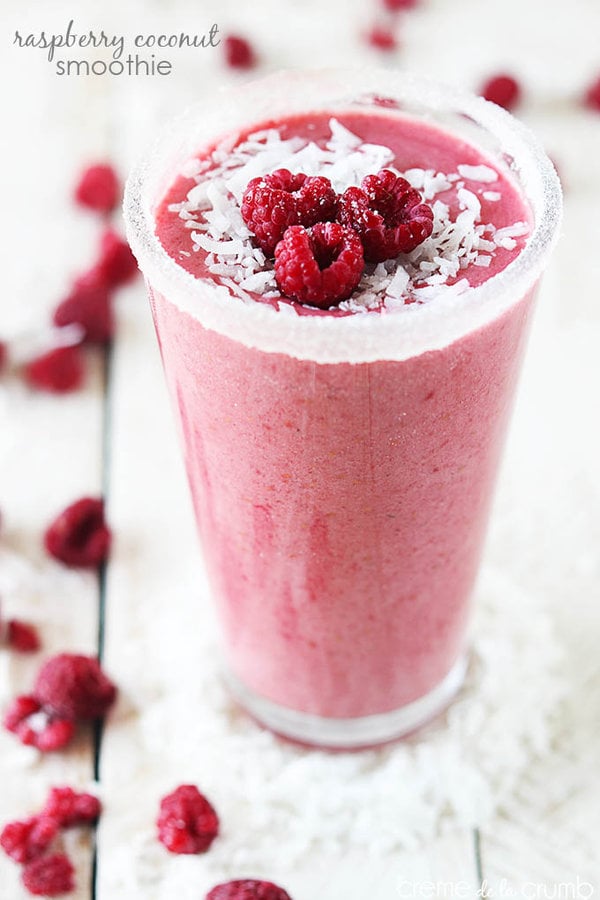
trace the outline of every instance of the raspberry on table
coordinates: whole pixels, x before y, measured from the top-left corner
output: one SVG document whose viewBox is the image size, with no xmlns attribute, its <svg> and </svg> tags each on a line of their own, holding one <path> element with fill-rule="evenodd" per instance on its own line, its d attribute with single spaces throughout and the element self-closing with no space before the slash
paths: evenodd
<svg viewBox="0 0 600 900">
<path fill-rule="evenodd" d="M 83 171 L 75 188 L 75 199 L 81 205 L 99 212 L 108 213 L 114 209 L 120 200 L 121 189 L 118 177 L 113 167 L 108 164 L 96 164 L 88 167 Z"/>
<path fill-rule="evenodd" d="M 18 727 L 32 715 L 40 712 L 41 708 L 40 702 L 32 695 L 18 695 L 12 702 L 4 714 L 3 723 L 6 728 L 10 731 L 16 733 Z"/>
<path fill-rule="evenodd" d="M 204 900 L 292 900 L 289 894 L 282 888 L 271 882 L 259 880 L 247 879 L 245 880 L 235 880 L 220 884 L 211 889 Z"/>
<path fill-rule="evenodd" d="M 368 43 L 375 48 L 384 52 L 390 52 L 398 49 L 398 42 L 396 36 L 389 28 L 379 25 L 375 25 L 367 32 L 366 37 Z"/>
<path fill-rule="evenodd" d="M 493 102 L 507 110 L 511 110 L 516 107 L 520 100 L 522 93 L 520 85 L 513 76 L 506 74 L 499 74 L 491 77 L 483 84 L 480 93 L 487 100 Z"/>
<path fill-rule="evenodd" d="M 363 250 L 359 236 L 351 229 L 337 223 L 328 222 L 315 224 L 310 230 L 297 225 L 288 228 L 275 250 L 275 273 L 278 286 L 284 295 L 299 302 L 326 309 L 348 298 L 359 283 L 364 267 Z"/>
<path fill-rule="evenodd" d="M 20 864 L 26 863 L 42 855 L 47 849 L 58 833 L 58 823 L 53 819 L 42 815 L 34 816 L 22 821 L 13 821 L 4 826 L 0 834 L 0 845 L 7 855 Z"/>
<path fill-rule="evenodd" d="M 47 552 L 56 559 L 71 567 L 82 567 L 95 568 L 107 559 L 111 542 L 111 533 L 105 521 L 103 499 L 84 497 L 65 508 L 47 528 L 44 537 L 44 542 Z"/>
<path fill-rule="evenodd" d="M 80 325 L 84 332 L 83 341 L 89 343 L 105 343 L 111 340 L 114 334 L 114 321 L 110 290 L 103 275 L 97 266 L 84 274 L 76 278 L 68 295 L 56 308 L 53 315 L 54 324 L 61 327 L 73 324 Z"/>
<path fill-rule="evenodd" d="M 74 868 L 66 854 L 58 853 L 37 859 L 27 864 L 23 869 L 22 878 L 23 884 L 30 893 L 37 896 L 54 897 L 73 891 L 75 887 Z"/>
<path fill-rule="evenodd" d="M 43 705 L 38 698 L 32 695 L 20 695 L 15 698 L 9 706 L 4 715 L 3 722 L 5 728 L 16 735 L 24 745 L 34 747 L 42 752 L 49 752 L 61 749 L 69 743 L 75 733 L 75 723 L 69 718 L 61 718 L 44 709 Z"/>
<path fill-rule="evenodd" d="M 96 658 L 77 654 L 62 653 L 49 659 L 39 670 L 34 686 L 33 694 L 43 706 L 59 717 L 75 720 L 91 720 L 103 717 L 116 699 L 117 690 L 114 684 L 105 674 Z"/>
<path fill-rule="evenodd" d="M 250 42 L 244 37 L 237 35 L 227 35 L 223 42 L 223 49 L 227 65 L 232 68 L 237 69 L 249 69 L 254 67 L 257 62 L 257 56 Z"/>
<path fill-rule="evenodd" d="M 27 362 L 22 369 L 26 382 L 34 388 L 60 394 L 71 392 L 81 387 L 85 376 L 85 365 L 81 350 L 78 344 L 53 348 Z"/>
<path fill-rule="evenodd" d="M 415 8 L 419 4 L 420 0 L 383 0 L 383 4 L 385 8 L 392 12 L 407 10 Z"/>
<path fill-rule="evenodd" d="M 205 796 L 193 785 L 181 785 L 161 800 L 159 815 L 157 821 L 158 837 L 161 842 L 172 854 L 194 854 L 206 852 L 219 833 L 219 820 L 216 812 Z"/>
<path fill-rule="evenodd" d="M 254 235 L 258 244 L 267 256 L 273 257 L 277 243 L 281 240 L 286 229 L 293 225 L 302 225 L 308 227 L 320 221 L 330 221 L 336 217 L 338 206 L 338 196 L 328 178 L 321 176 L 310 177 L 302 173 L 292 174 L 288 169 L 278 169 L 268 175 L 250 180 L 242 199 L 241 212 L 245 223 Z"/>
<path fill-rule="evenodd" d="M 112 229 L 106 229 L 101 237 L 100 246 L 100 256 L 97 266 L 97 271 L 102 281 L 107 288 L 115 288 L 133 280 L 139 271 L 137 262 L 127 241 Z"/>
<path fill-rule="evenodd" d="M 401 253 L 409 253 L 432 234 L 433 226 L 433 211 L 428 205 L 423 203 L 420 193 L 403 178 L 394 174 L 391 170 L 383 169 L 376 175 L 370 175 L 363 179 L 361 187 L 350 187 L 342 194 L 338 219 L 345 227 L 353 229 L 361 238 L 366 262 L 376 263 L 395 258 Z"/>
<path fill-rule="evenodd" d="M 41 815 L 55 821 L 60 828 L 68 828 L 76 825 L 93 823 L 99 818 L 101 811 L 101 804 L 99 799 L 94 795 L 84 792 L 77 792 L 67 786 L 51 788 L 49 795 Z"/>
<path fill-rule="evenodd" d="M 41 644 L 37 630 L 34 626 L 18 619 L 10 619 L 7 623 L 7 643 L 11 648 L 23 653 L 34 652 L 40 649 Z"/>
<path fill-rule="evenodd" d="M 35 737 L 30 744 L 42 752 L 51 752 L 59 750 L 66 746 L 73 738 L 75 731 L 75 723 L 71 720 L 53 716 L 46 713 L 48 720 L 47 724 Z M 22 743 L 27 743 L 23 739 Z"/>
<path fill-rule="evenodd" d="M 584 103 L 586 107 L 597 112 L 600 112 L 600 75 L 596 80 L 592 82 L 586 91 L 584 97 Z"/>
</svg>

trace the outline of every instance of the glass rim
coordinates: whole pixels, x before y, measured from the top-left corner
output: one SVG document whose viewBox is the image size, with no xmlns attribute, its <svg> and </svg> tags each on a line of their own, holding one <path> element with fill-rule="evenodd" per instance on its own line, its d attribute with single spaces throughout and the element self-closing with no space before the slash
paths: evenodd
<svg viewBox="0 0 600 900">
<path fill-rule="evenodd" d="M 470 93 L 420 77 L 382 68 L 349 69 L 288 69 L 241 84 L 222 87 L 209 98 L 192 106 L 169 124 L 132 170 L 125 187 L 124 212 L 128 240 L 149 285 L 210 329 L 256 349 L 284 354 L 321 363 L 357 363 L 388 359 L 402 360 L 444 347 L 491 322 L 527 295 L 539 278 L 556 241 L 562 217 L 562 193 L 557 173 L 537 138 L 526 126 L 500 107 Z M 427 114 L 458 114 L 488 132 L 500 145 L 498 152 L 510 157 L 521 178 L 518 186 L 532 210 L 533 228 L 522 251 L 506 268 L 459 295 L 442 293 L 425 304 L 413 304 L 399 311 L 333 316 L 297 315 L 291 307 L 284 313 L 265 303 L 244 301 L 213 280 L 197 278 L 179 265 L 164 249 L 155 232 L 154 204 L 160 200 L 186 160 L 229 135 L 265 121 L 297 113 L 339 109 L 375 95 L 395 98 L 400 104 L 414 104 Z"/>
</svg>

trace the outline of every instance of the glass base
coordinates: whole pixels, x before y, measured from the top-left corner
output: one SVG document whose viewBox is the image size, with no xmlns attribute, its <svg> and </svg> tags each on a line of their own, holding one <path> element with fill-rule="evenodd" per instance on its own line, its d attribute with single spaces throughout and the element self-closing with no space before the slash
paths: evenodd
<svg viewBox="0 0 600 900">
<path fill-rule="evenodd" d="M 268 700 L 252 691 L 227 669 L 223 673 L 225 682 L 232 695 L 251 716 L 274 732 L 286 738 L 306 744 L 329 749 L 354 749 L 370 747 L 400 738 L 414 731 L 443 711 L 461 687 L 467 668 L 467 657 L 463 654 L 442 681 L 427 694 L 400 708 L 384 713 L 355 718 L 331 718 L 295 711 Z"/>
</svg>

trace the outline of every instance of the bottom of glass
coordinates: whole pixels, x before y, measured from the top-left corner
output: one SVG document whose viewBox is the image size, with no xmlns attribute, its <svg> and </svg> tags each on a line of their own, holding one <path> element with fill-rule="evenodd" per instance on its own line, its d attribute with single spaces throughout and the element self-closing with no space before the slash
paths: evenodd
<svg viewBox="0 0 600 900">
<path fill-rule="evenodd" d="M 280 736 L 306 744 L 329 749 L 343 749 L 347 750 L 370 747 L 400 738 L 414 731 L 432 719 L 446 708 L 463 683 L 467 667 L 467 657 L 463 654 L 449 672 L 429 693 L 408 704 L 389 712 L 354 718 L 329 718 L 293 710 L 270 701 L 252 691 L 227 669 L 223 673 L 225 682 L 232 695 L 253 718 Z"/>
</svg>

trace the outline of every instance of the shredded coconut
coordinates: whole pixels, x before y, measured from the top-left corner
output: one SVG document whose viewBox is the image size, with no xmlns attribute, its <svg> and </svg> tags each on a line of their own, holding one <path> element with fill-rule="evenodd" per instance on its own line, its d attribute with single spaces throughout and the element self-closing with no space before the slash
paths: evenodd
<svg viewBox="0 0 600 900">
<path fill-rule="evenodd" d="M 414 168 L 399 173 L 392 165 L 394 154 L 389 147 L 364 142 L 333 117 L 329 123 L 331 137 L 322 145 L 297 137 L 283 139 L 276 127 L 253 132 L 237 146 L 232 139 L 219 145 L 209 158 L 198 165 L 186 164 L 185 173 L 197 181 L 182 203 L 173 204 L 168 208 L 180 217 L 190 232 L 193 252 L 205 252 L 208 271 L 245 302 L 254 303 L 252 294 L 283 300 L 278 305 L 280 310 L 289 302 L 281 297 L 275 278 L 273 262 L 253 245 L 252 236 L 241 215 L 241 201 L 249 181 L 281 168 L 328 177 L 338 193 L 384 167 L 392 168 L 418 190 L 435 213 L 432 235 L 412 252 L 377 266 L 367 265 L 355 294 L 337 307 L 342 311 L 356 313 L 385 309 L 391 312 L 416 303 L 428 302 L 436 296 L 441 285 L 452 288 L 458 282 L 460 294 L 470 286 L 460 273 L 472 266 L 488 268 L 498 249 L 514 250 L 518 244 L 514 239 L 528 234 L 528 225 L 522 222 L 500 229 L 481 221 L 481 200 L 477 193 L 465 187 L 465 182 L 493 183 L 498 180 L 498 172 L 486 165 L 458 165 L 457 172 L 447 174 L 430 169 Z M 487 191 L 480 196 L 490 201 L 500 199 L 500 193 Z M 452 196 L 458 201 L 458 213 L 451 208 Z"/>
<path fill-rule="evenodd" d="M 487 568 L 483 572 L 476 613 L 472 659 L 466 685 L 448 711 L 414 738 L 382 748 L 336 755 L 295 746 L 256 726 L 229 698 L 217 678 L 212 627 L 203 628 L 194 662 L 194 680 L 182 691 L 180 669 L 172 663 L 172 648 L 180 636 L 180 620 L 162 614 L 146 620 L 145 645 L 171 654 L 161 673 L 172 673 L 162 687 L 149 686 L 152 701 L 141 704 L 135 731 L 137 751 L 160 761 L 165 790 L 181 772 L 197 772 L 227 827 L 226 839 L 216 841 L 205 859 L 207 883 L 245 870 L 277 873 L 310 863 L 314 853 L 331 854 L 365 852 L 385 866 L 390 856 L 448 830 L 484 825 L 512 794 L 520 776 L 548 751 L 557 704 L 565 693 L 560 640 L 544 597 L 526 594 L 499 570 Z M 164 785 L 156 784 L 154 793 L 146 791 L 147 774 L 132 771 L 132 777 L 123 776 L 119 789 L 123 811 L 120 820 L 124 840 L 114 847 L 114 872 L 131 879 L 130 894 L 152 891 L 152 896 L 171 897 L 179 875 L 171 868 L 153 834 L 154 800 Z M 196 594 L 187 584 L 180 589 L 183 603 Z M 539 638 L 535 654 L 530 653 L 532 629 Z M 284 844 L 275 836 L 285 833 Z M 223 778 L 223 760 L 228 774 Z"/>
<path fill-rule="evenodd" d="M 483 165 L 472 166 L 464 164 L 461 164 L 457 167 L 459 175 L 463 178 L 473 181 L 488 183 L 492 183 L 498 180 L 498 173 L 490 167 Z"/>
</svg>

